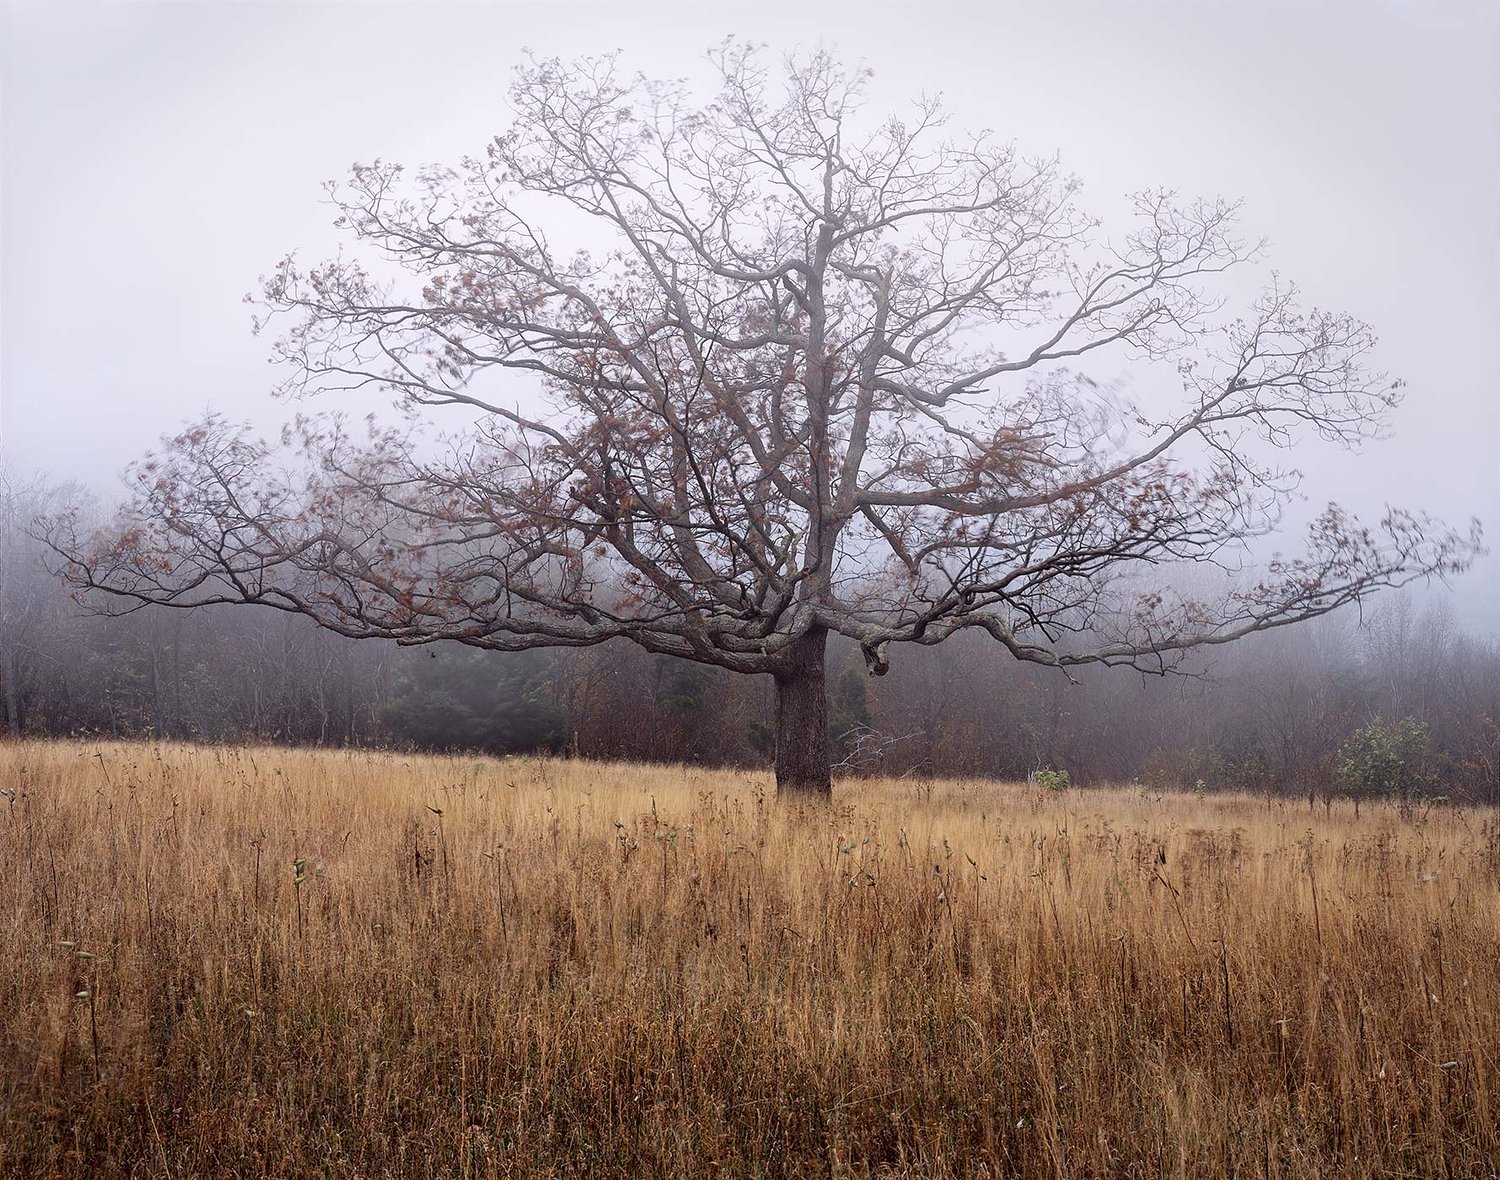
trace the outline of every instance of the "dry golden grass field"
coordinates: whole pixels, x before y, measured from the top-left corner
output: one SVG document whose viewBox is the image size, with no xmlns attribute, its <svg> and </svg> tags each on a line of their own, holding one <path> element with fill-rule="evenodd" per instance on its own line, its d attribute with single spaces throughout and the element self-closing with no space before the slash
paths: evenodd
<svg viewBox="0 0 1500 1180">
<path fill-rule="evenodd" d="M 776 802 L 765 775 L 576 762 L 150 745 L 20 744 L 0 748 L 0 1174 L 31 1176 L 1492 1176 L 1500 1155 L 1500 825 L 1492 812 L 1440 809 L 1419 817 L 1235 797 L 1145 797 L 1133 791 L 1042 793 L 979 782 L 843 784 L 829 809 Z"/>
</svg>

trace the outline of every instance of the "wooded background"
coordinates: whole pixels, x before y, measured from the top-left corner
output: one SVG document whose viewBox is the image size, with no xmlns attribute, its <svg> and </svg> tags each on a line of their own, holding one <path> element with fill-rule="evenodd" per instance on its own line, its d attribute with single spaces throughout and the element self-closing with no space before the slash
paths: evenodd
<svg viewBox="0 0 1500 1180">
<path fill-rule="evenodd" d="M 613 643 L 587 649 L 513 654 L 483 652 L 448 643 L 413 648 L 340 638 L 299 617 L 225 607 L 183 612 L 157 607 L 110 619 L 82 607 L 45 567 L 42 547 L 23 531 L 22 518 L 56 503 L 66 490 L 11 482 L 0 524 L 0 734 L 34 737 L 77 735 L 340 745 L 391 745 L 497 753 L 564 752 L 593 757 L 769 768 L 772 752 L 770 678 L 742 676 Z M 1427 727 L 1434 789 L 1452 797 L 1500 804 L 1500 651 L 1493 639 L 1465 634 L 1440 599 L 1394 594 L 1309 624 L 1267 633 L 1199 656 L 1182 674 L 1159 678 L 1122 669 L 1082 668 L 1071 674 L 1017 663 L 980 637 L 961 636 L 937 648 L 903 651 L 886 677 L 869 678 L 855 643 L 835 644 L 830 653 L 831 732 L 844 773 L 879 772 L 908 776 L 971 775 L 1013 779 L 1045 767 L 1067 771 L 1076 784 L 1138 781 L 1147 788 L 1268 791 L 1322 795 L 1335 788 L 1339 748 L 1370 721 L 1415 718 Z"/>
</svg>

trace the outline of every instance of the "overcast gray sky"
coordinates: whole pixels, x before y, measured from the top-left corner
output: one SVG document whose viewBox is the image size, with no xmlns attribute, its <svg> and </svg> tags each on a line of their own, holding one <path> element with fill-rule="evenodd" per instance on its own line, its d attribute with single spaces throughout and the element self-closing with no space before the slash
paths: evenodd
<svg viewBox="0 0 1500 1180">
<path fill-rule="evenodd" d="M 1353 457 L 1321 449 L 1297 452 L 1312 502 L 1336 498 L 1373 517 L 1387 501 L 1429 509 L 1460 523 L 1476 514 L 1500 538 L 1500 5 L 1489 0 L 1364 0 L 1287 3 L 1146 2 L 914 3 L 500 3 L 8 0 L 5 8 L 0 236 L 0 443 L 11 460 L 114 493 L 124 464 L 206 407 L 271 422 L 266 341 L 252 338 L 243 294 L 288 250 L 317 258 L 336 243 L 319 186 L 357 160 L 454 161 L 504 127 L 507 74 L 524 49 L 570 55 L 620 48 L 647 74 L 700 75 L 704 49 L 732 33 L 783 48 L 824 44 L 875 68 L 874 104 L 894 107 L 920 92 L 942 92 L 959 125 L 990 128 L 1032 152 L 1059 152 L 1099 209 L 1147 185 L 1245 198 L 1245 229 L 1270 238 L 1272 264 L 1302 286 L 1308 303 L 1354 312 L 1381 331 L 1380 365 L 1410 382 L 1393 438 Z M 1500 557 L 1461 580 L 1455 602 L 1465 624 L 1494 631 L 1500 618 Z"/>
</svg>

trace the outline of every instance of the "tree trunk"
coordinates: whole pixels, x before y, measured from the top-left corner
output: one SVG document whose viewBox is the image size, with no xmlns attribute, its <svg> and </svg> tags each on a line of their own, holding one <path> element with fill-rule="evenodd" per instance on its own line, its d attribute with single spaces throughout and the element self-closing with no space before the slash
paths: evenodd
<svg viewBox="0 0 1500 1180">
<path fill-rule="evenodd" d="M 4 663 L 0 671 L 0 680 L 3 680 L 8 728 L 11 739 L 19 741 L 21 734 L 18 642 L 16 611 L 12 611 L 10 602 L 15 554 L 12 544 L 12 514 L 9 497 L 3 502 L 7 513 L 0 525 L 0 650 Z"/>
<path fill-rule="evenodd" d="M 5 701 L 9 735 L 12 740 L 20 741 L 22 726 L 20 699 L 18 654 L 14 642 L 3 642 L 4 654 L 4 666 L 0 673 L 0 677 L 4 682 Z"/>
<path fill-rule="evenodd" d="M 816 627 L 792 645 L 788 664 L 776 674 L 776 777 L 778 792 L 803 798 L 830 799 L 831 789 L 828 744 L 828 711 L 825 682 L 826 630 Z"/>
</svg>

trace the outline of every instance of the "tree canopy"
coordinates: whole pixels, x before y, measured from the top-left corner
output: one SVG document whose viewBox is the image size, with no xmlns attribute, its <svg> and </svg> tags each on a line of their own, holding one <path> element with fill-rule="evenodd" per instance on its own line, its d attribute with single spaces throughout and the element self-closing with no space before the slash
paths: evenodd
<svg viewBox="0 0 1500 1180">
<path fill-rule="evenodd" d="M 829 789 L 823 648 L 830 633 L 857 640 L 873 673 L 886 671 L 893 644 L 936 644 L 963 630 L 981 630 L 1014 658 L 1060 667 L 1097 662 L 1168 671 L 1188 650 L 1317 616 L 1380 588 L 1463 568 L 1478 540 L 1397 508 L 1369 527 L 1333 505 L 1315 517 L 1304 550 L 1205 596 L 1169 592 L 1143 573 L 1180 562 L 1241 563 L 1246 542 L 1275 528 L 1297 478 L 1276 460 L 1302 435 L 1352 447 L 1384 430 L 1402 385 L 1371 369 L 1372 329 L 1349 315 L 1300 308 L 1294 286 L 1276 277 L 1245 309 L 1229 309 L 1215 280 L 1257 258 L 1230 202 L 1138 193 L 1132 225 L 1108 235 L 1054 159 L 1030 159 L 988 133 L 959 133 L 935 99 L 881 120 L 864 109 L 869 77 L 820 52 L 776 63 L 758 49 L 729 42 L 711 54 L 720 85 L 713 97 L 627 73 L 618 58 L 529 61 L 511 82 L 511 128 L 454 168 L 361 164 L 328 188 L 350 251 L 310 267 L 288 255 L 263 282 L 258 327 L 273 331 L 287 398 L 354 389 L 395 396 L 406 417 L 361 431 L 342 415 L 303 416 L 278 446 L 211 415 L 139 465 L 134 502 L 112 532 L 82 539 L 58 522 L 51 537 L 79 585 L 140 604 L 254 603 L 306 614 L 343 635 L 515 650 L 629 640 L 650 651 L 776 678 L 778 779 L 786 788 Z M 1153 397 L 1137 406 L 1089 369 L 1100 357 L 1133 364 Z M 435 440 L 418 429 L 433 408 L 453 410 L 454 429 Z"/>
</svg>

